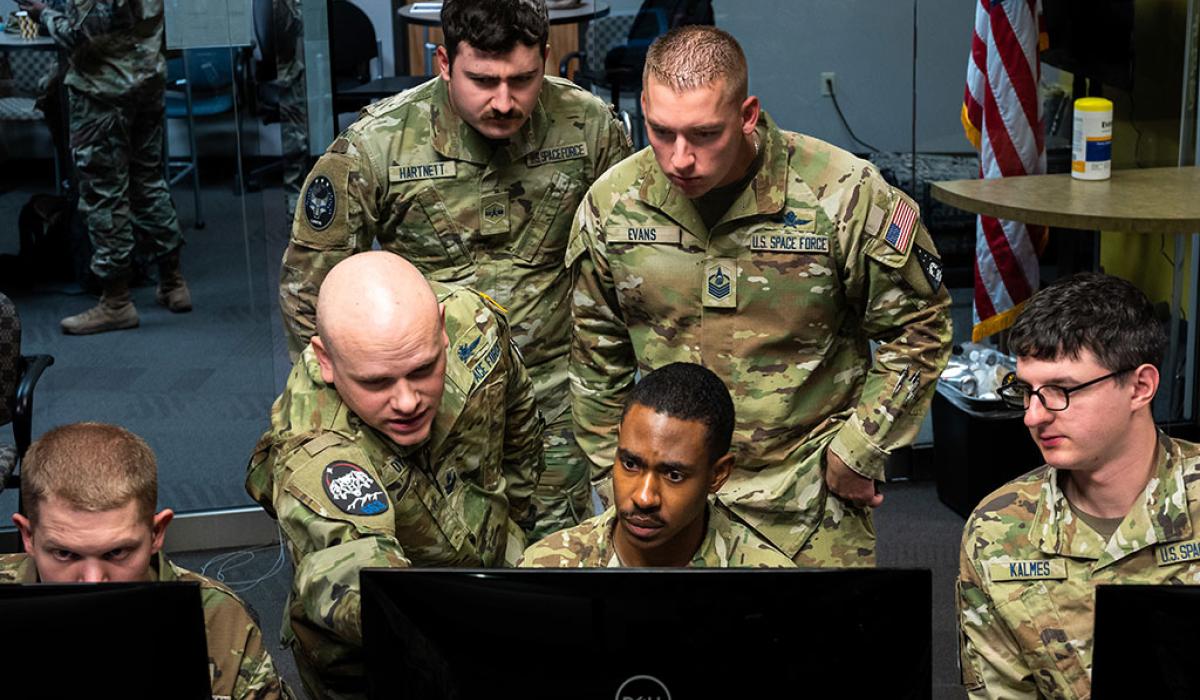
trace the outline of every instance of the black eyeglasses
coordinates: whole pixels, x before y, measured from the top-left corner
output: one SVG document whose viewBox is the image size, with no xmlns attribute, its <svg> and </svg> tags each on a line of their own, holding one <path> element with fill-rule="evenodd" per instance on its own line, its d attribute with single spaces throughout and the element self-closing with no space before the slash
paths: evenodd
<svg viewBox="0 0 1200 700">
<path fill-rule="evenodd" d="M 1069 407 L 1069 397 L 1072 393 L 1133 370 L 1134 367 L 1116 371 L 1072 387 L 1065 387 L 1053 385 L 1047 385 L 1035 390 L 1030 384 L 1016 380 L 1015 372 L 1006 375 L 996 393 L 1009 405 L 1015 408 L 1028 409 L 1033 396 L 1037 396 L 1047 411 L 1063 411 Z"/>
</svg>

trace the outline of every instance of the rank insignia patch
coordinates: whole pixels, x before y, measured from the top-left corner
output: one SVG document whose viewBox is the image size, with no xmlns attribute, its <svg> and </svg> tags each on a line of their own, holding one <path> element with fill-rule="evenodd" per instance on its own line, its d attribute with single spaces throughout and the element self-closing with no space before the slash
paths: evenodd
<svg viewBox="0 0 1200 700">
<path fill-rule="evenodd" d="M 325 467 L 322 479 L 324 489 L 331 502 L 341 511 L 350 515 L 358 515 L 369 516 L 381 514 L 388 510 L 387 497 L 383 489 L 373 477 L 361 467 L 350 462 L 338 461 L 329 464 Z"/>
<path fill-rule="evenodd" d="M 313 179 L 309 184 L 305 193 L 304 202 L 305 216 L 310 226 L 315 230 L 319 231 L 328 227 L 333 220 L 337 205 L 336 196 L 332 183 L 326 176 L 322 175 Z"/>
<path fill-rule="evenodd" d="M 714 274 L 709 276 L 708 281 L 708 290 L 710 295 L 715 299 L 720 300 L 728 297 L 731 292 L 730 276 L 719 266 Z"/>
<path fill-rule="evenodd" d="M 737 308 L 737 265 L 736 260 L 728 258 L 718 258 L 706 262 L 702 292 L 703 306 L 710 308 Z"/>
</svg>

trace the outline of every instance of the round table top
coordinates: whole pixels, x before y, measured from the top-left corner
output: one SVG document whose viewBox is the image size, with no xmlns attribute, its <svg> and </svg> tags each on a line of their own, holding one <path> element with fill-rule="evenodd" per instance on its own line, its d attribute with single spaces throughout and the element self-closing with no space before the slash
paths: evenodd
<svg viewBox="0 0 1200 700">
<path fill-rule="evenodd" d="M 1036 175 L 989 179 L 958 180 L 931 183 L 933 197 L 945 203 L 974 213 L 1027 223 L 1073 229 L 1119 231 L 1133 233 L 1175 234 L 1200 232 L 1200 169 L 1193 166 L 1114 170 L 1110 179 L 1097 181 L 1077 180 L 1069 174 Z"/>
<path fill-rule="evenodd" d="M 600 18 L 608 15 L 611 9 L 608 3 L 591 0 L 583 0 L 579 6 L 566 9 L 549 9 L 549 23 L 553 25 L 576 23 Z M 413 12 L 413 3 L 398 8 L 397 12 L 401 19 L 411 24 L 426 26 L 441 26 L 440 11 L 422 12 Z M 431 3 L 420 3 L 427 6 Z"/>
<path fill-rule="evenodd" d="M 19 49 L 44 50 L 53 50 L 56 46 L 53 39 L 45 36 L 41 36 L 30 39 L 24 38 L 18 34 L 0 31 L 0 49 L 6 50 Z"/>
</svg>

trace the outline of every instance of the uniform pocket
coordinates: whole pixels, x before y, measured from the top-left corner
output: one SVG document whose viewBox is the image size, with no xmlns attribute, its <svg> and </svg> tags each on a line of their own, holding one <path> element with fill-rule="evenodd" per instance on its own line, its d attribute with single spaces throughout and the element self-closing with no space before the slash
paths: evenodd
<svg viewBox="0 0 1200 700">
<path fill-rule="evenodd" d="M 554 264 L 561 265 L 564 258 L 570 229 L 571 219 L 581 200 L 583 188 L 579 182 L 560 171 L 555 174 L 550 184 L 514 245 L 513 254 L 521 260 L 532 265 Z"/>
<path fill-rule="evenodd" d="M 458 279 L 474 264 L 462 231 L 454 220 L 444 200 L 433 186 L 427 186 L 416 193 L 405 215 L 396 225 L 393 241 L 383 246 L 403 256 L 425 273 L 437 279 Z"/>
<path fill-rule="evenodd" d="M 1034 581 L 1026 583 L 994 583 L 993 589 L 1014 585 L 1024 586 L 1020 594 L 996 605 L 996 614 L 1002 618 L 1017 640 L 1024 659 L 1036 680 L 1040 691 L 1051 696 L 1084 697 L 1090 695 L 1090 679 L 1082 656 L 1092 643 L 1094 604 L 1094 589 L 1085 583 L 1068 579 L 1061 581 Z M 993 598 L 999 600 L 1001 596 L 993 591 Z"/>
</svg>

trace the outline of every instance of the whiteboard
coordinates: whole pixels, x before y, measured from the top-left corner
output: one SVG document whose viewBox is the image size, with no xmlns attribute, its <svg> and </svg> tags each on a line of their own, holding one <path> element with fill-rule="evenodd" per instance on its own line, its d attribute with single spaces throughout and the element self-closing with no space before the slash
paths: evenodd
<svg viewBox="0 0 1200 700">
<path fill-rule="evenodd" d="M 248 46 L 252 44 L 252 0 L 166 0 L 164 4 L 166 44 L 168 49 L 177 49 L 219 46 Z"/>
</svg>

